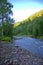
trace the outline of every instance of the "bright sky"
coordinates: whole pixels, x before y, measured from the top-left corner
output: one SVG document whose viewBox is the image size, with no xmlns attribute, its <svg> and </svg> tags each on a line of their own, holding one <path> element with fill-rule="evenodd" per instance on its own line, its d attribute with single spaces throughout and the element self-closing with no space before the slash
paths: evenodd
<svg viewBox="0 0 43 65">
<path fill-rule="evenodd" d="M 27 18 L 36 12 L 41 10 L 42 8 L 43 10 L 43 0 L 9 0 L 13 5 L 14 6 L 12 10 L 13 10 L 13 17 L 17 23 L 17 21 L 21 21 Z"/>
</svg>

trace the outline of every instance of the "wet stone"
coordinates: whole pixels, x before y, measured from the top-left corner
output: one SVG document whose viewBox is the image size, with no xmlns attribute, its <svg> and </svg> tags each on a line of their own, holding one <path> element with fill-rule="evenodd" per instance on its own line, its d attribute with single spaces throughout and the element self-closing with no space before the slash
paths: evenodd
<svg viewBox="0 0 43 65">
<path fill-rule="evenodd" d="M 43 59 L 38 57 L 34 55 L 30 52 L 24 49 L 17 46 L 9 46 L 12 44 L 8 45 L 7 45 L 3 47 L 0 47 L 0 65 L 43 65 Z"/>
</svg>

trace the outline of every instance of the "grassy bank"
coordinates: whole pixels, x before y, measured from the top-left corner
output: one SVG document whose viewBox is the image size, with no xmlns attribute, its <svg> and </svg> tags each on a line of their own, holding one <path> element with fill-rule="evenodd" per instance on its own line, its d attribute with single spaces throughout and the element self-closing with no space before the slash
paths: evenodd
<svg viewBox="0 0 43 65">
<path fill-rule="evenodd" d="M 0 41 L 2 41 L 11 42 L 12 40 L 12 38 L 11 37 L 1 36 L 0 37 Z"/>
</svg>

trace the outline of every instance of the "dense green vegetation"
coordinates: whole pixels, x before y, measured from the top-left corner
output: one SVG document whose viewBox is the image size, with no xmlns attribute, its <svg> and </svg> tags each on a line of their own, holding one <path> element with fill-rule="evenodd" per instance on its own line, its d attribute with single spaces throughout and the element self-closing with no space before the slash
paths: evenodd
<svg viewBox="0 0 43 65">
<path fill-rule="evenodd" d="M 13 5 L 12 4 L 7 1 L 9 0 L 0 0 L 0 40 L 10 41 L 12 39 L 13 35 L 13 24 L 12 26 L 13 19 L 11 18 Z"/>
<path fill-rule="evenodd" d="M 25 36 L 29 36 L 37 38 L 43 38 L 43 10 L 40 11 L 34 14 L 25 20 L 23 20 L 23 21 L 19 23 L 15 23 L 14 26 L 14 35 L 19 35 L 17 36 L 21 35 L 20 36 L 22 35 Z"/>
<path fill-rule="evenodd" d="M 17 35 L 20 36 L 29 36 L 37 38 L 43 38 L 43 10 L 40 11 L 34 14 L 28 18 L 20 22 L 15 23 L 14 26 L 14 30 L 13 27 L 12 22 L 15 21 L 11 18 L 13 5 L 12 4 L 7 1 L 9 0 L 0 0 L 0 40 L 4 40 L 8 41 L 6 40 L 10 41 L 13 37 L 13 33 L 14 31 L 14 35 L 17 36 Z"/>
</svg>

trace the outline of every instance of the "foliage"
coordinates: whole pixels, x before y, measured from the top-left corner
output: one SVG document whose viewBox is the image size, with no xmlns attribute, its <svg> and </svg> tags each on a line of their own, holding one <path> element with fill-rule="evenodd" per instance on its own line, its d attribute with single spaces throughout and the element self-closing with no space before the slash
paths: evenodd
<svg viewBox="0 0 43 65">
<path fill-rule="evenodd" d="M 0 40 L 2 41 L 6 41 L 11 42 L 12 38 L 11 40 L 11 37 L 0 36 Z"/>
<path fill-rule="evenodd" d="M 0 40 L 12 40 L 10 38 L 14 37 L 13 36 L 13 26 L 12 22 L 14 21 L 11 17 L 12 13 L 13 15 L 12 11 L 13 5 L 9 2 L 7 1 L 9 0 L 0 0 Z"/>
<path fill-rule="evenodd" d="M 4 27 L 4 36 L 8 36 L 11 37 L 13 36 L 13 25 L 11 24 L 8 23 L 10 22 L 6 22 L 3 27 Z"/>
<path fill-rule="evenodd" d="M 12 9 L 10 9 L 14 6 L 12 4 L 7 1 L 9 0 L 0 0 L 0 19 L 2 27 L 2 37 L 4 34 L 4 28 L 3 27 L 4 23 L 11 20 L 11 17 L 10 17 L 12 14 Z"/>
</svg>

